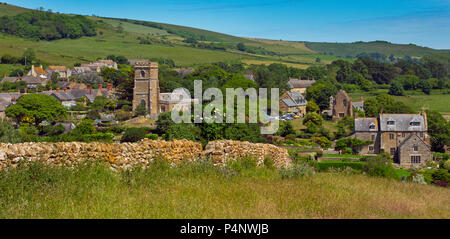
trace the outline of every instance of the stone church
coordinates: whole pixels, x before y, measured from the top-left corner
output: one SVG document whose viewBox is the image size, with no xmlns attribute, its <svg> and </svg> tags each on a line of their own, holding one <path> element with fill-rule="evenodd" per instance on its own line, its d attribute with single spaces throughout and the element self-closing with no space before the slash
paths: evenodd
<svg viewBox="0 0 450 239">
<path fill-rule="evenodd" d="M 198 104 L 198 100 L 192 99 L 189 93 L 185 90 L 177 89 L 170 93 L 160 93 L 158 70 L 158 63 L 143 59 L 130 59 L 129 62 L 135 69 L 134 84 L 132 108 L 134 113 L 136 109 L 140 104 L 144 104 L 147 110 L 147 114 L 152 119 L 157 119 L 159 115 L 164 112 L 171 111 L 176 105 L 181 106 L 183 110 L 191 106 L 193 102 Z"/>
</svg>

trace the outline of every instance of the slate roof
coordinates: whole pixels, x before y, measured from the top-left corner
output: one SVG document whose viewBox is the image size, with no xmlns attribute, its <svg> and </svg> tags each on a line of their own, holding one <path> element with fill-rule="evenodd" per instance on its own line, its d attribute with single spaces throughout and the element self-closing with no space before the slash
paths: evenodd
<svg viewBox="0 0 450 239">
<path fill-rule="evenodd" d="M 414 132 L 427 131 L 424 118 L 422 115 L 416 114 L 380 114 L 380 127 L 381 131 L 387 131 Z M 388 125 L 387 122 L 389 121 L 393 121 L 395 123 L 392 125 Z M 412 122 L 417 122 L 420 124 L 416 126 L 412 125 Z"/>
<path fill-rule="evenodd" d="M 410 134 L 407 138 L 400 143 L 398 147 L 401 148 L 403 145 L 414 137 L 418 138 L 419 140 L 419 142 L 424 143 L 422 144 L 426 145 L 426 147 L 430 148 L 430 145 L 423 140 L 422 138 L 415 134 Z"/>
<path fill-rule="evenodd" d="M 314 80 L 303 80 L 292 78 L 290 80 L 289 78 L 288 84 L 291 89 L 298 88 L 307 88 L 313 85 L 316 81 Z"/>
<path fill-rule="evenodd" d="M 146 59 L 128 59 L 128 61 L 131 66 L 135 66 L 136 64 L 136 62 L 145 62 L 146 64 L 150 64 L 150 60 Z"/>
<path fill-rule="evenodd" d="M 308 103 L 307 102 L 303 96 L 297 92 L 287 92 L 289 98 L 282 98 L 281 101 L 285 103 L 288 107 L 293 107 L 304 106 Z"/>
<path fill-rule="evenodd" d="M 375 118 L 355 118 L 354 126 L 355 130 L 355 132 L 374 132 L 378 131 L 378 120 Z M 371 126 L 375 127 L 373 128 L 369 127 Z"/>
<path fill-rule="evenodd" d="M 357 109 L 363 112 L 364 112 L 364 102 L 352 102 L 352 104 L 353 108 Z"/>
</svg>

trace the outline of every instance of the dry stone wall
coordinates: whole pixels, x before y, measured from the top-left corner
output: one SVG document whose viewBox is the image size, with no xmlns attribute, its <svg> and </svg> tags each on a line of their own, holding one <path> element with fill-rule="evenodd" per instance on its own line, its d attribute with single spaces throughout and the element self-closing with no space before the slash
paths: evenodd
<svg viewBox="0 0 450 239">
<path fill-rule="evenodd" d="M 267 157 L 271 158 L 274 162 L 275 167 L 280 168 L 288 168 L 292 166 L 292 162 L 290 158 L 286 149 L 282 148 L 269 144 L 256 144 L 248 142 L 237 141 L 227 140 L 221 140 L 209 142 L 205 149 L 203 153 L 205 157 L 209 157 L 212 158 L 213 162 L 220 165 L 226 165 L 227 161 L 246 157 L 255 157 L 258 163 L 258 164 L 262 164 L 265 158 Z"/>
<path fill-rule="evenodd" d="M 214 163 L 220 166 L 224 165 L 232 158 L 240 158 L 246 156 L 253 156 L 258 159 L 258 163 L 262 163 L 265 157 L 270 156 L 274 161 L 276 167 L 288 167 L 292 164 L 286 149 L 267 144 L 253 144 L 248 142 L 232 141 L 214 141 L 209 143 L 203 151 L 200 143 L 184 140 L 175 140 L 171 141 L 153 140 L 145 139 L 137 143 L 114 143 L 108 144 L 95 142 L 91 143 L 70 142 L 52 143 L 32 143 L 10 144 L 0 144 L 0 170 L 9 167 L 14 167 L 21 161 L 40 161 L 60 166 L 64 165 L 71 166 L 82 161 L 89 160 L 103 160 L 108 162 L 113 168 L 126 168 L 138 165 L 146 165 L 156 158 L 160 158 L 168 160 L 173 163 L 177 163 L 183 161 L 194 161 L 200 158 L 212 158 Z"/>
</svg>

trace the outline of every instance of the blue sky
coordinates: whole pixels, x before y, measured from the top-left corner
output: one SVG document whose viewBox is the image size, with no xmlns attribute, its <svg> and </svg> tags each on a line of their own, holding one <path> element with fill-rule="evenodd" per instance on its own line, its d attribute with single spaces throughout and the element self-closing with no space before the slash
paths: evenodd
<svg viewBox="0 0 450 239">
<path fill-rule="evenodd" d="M 35 9 L 41 6 L 47 9 L 51 9 L 55 12 L 72 13 L 144 20 L 188 26 L 239 36 L 301 41 L 342 42 L 385 40 L 396 43 L 410 43 L 440 49 L 450 49 L 450 0 L 333 0 L 288 0 L 284 1 L 252 0 L 209 1 L 201 0 L 168 1 L 136 0 L 79 0 L 75 1 L 65 0 L 2 0 L 12 4 Z"/>
</svg>

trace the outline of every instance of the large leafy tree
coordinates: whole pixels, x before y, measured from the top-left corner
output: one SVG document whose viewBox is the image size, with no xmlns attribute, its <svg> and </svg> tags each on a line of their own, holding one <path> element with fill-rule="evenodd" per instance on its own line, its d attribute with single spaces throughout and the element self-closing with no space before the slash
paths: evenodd
<svg viewBox="0 0 450 239">
<path fill-rule="evenodd" d="M 306 96 L 307 100 L 314 100 L 321 110 L 324 110 L 329 108 L 330 96 L 333 96 L 337 94 L 338 90 L 336 86 L 332 83 L 328 81 L 323 81 L 315 84 L 307 89 L 307 91 Z"/>
<path fill-rule="evenodd" d="M 6 109 L 6 114 L 10 117 L 14 118 L 18 123 L 28 123 L 32 124 L 36 126 L 45 120 L 50 122 L 54 122 L 66 116 L 67 114 L 67 109 L 55 98 L 51 96 L 40 94 L 27 94 L 20 97 L 17 101 L 17 103 L 11 106 Z"/>
<path fill-rule="evenodd" d="M 368 117 L 378 117 L 379 114 L 382 109 L 384 113 L 414 113 L 414 111 L 408 106 L 404 103 L 400 101 L 396 101 L 392 96 L 385 94 L 380 94 L 379 96 L 373 97 L 368 98 L 364 103 L 364 107 L 365 115 Z"/>
<path fill-rule="evenodd" d="M 435 151 L 440 152 L 444 152 L 444 146 L 450 144 L 450 122 L 447 121 L 439 112 L 435 111 L 427 111 L 427 117 L 428 131 L 430 135 L 431 141 L 432 150 Z"/>
</svg>

